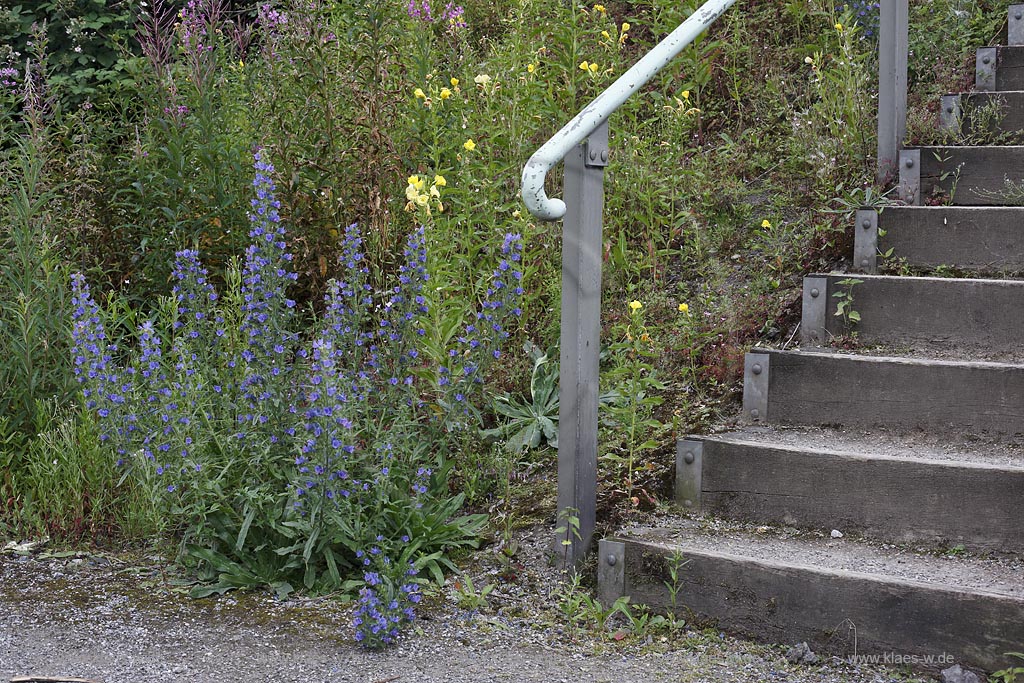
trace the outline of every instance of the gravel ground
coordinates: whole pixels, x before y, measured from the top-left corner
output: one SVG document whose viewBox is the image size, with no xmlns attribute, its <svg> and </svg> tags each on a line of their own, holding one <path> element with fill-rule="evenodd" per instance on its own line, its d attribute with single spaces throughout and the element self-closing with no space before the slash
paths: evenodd
<svg viewBox="0 0 1024 683">
<path fill-rule="evenodd" d="M 84 553 L 72 556 L 36 552 L 33 556 L 0 555 L 0 682 L 16 676 L 77 677 L 99 682 L 271 682 L 356 681 L 369 683 L 523 681 L 690 681 L 883 682 L 911 680 L 887 669 L 850 666 L 835 658 L 811 666 L 787 663 L 783 647 L 756 645 L 707 630 L 616 638 L 569 628 L 555 606 L 560 574 L 545 562 L 548 530 L 539 528 L 522 532 L 512 568 L 515 582 L 502 582 L 496 553 L 482 550 L 473 561 L 474 586 L 495 585 L 483 613 L 460 608 L 453 587 L 428 599 L 416 625 L 398 645 L 383 653 L 365 652 L 350 639 L 351 608 L 329 598 L 293 598 L 283 602 L 258 591 L 192 601 L 174 581 L 174 570 L 156 556 L 145 558 Z"/>
</svg>

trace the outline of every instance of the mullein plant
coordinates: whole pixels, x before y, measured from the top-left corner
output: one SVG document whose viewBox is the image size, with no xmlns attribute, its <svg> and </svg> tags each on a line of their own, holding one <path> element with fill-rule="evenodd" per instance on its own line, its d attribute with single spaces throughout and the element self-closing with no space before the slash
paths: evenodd
<svg viewBox="0 0 1024 683">
<path fill-rule="evenodd" d="M 241 267 L 228 272 L 226 296 L 219 296 L 195 250 L 178 251 L 174 267 L 175 287 L 154 318 L 140 324 L 134 343 L 119 345 L 108 333 L 103 312 L 81 274 L 72 277 L 73 362 L 84 409 L 95 418 L 101 442 L 124 469 L 167 504 L 168 519 L 184 520 L 194 559 L 231 556 L 218 571 L 236 571 L 277 583 L 289 581 L 294 571 L 310 589 L 359 591 L 356 638 L 368 648 L 391 644 L 412 617 L 423 569 L 439 581 L 447 549 L 474 543 L 484 520 L 480 515 L 457 516 L 463 496 L 449 494 L 446 476 L 463 431 L 478 424 L 482 384 L 488 363 L 501 358 L 501 347 L 520 312 L 522 243 L 519 235 L 506 234 L 480 310 L 463 328 L 439 367 L 423 349 L 429 312 L 427 236 L 423 227 L 410 234 L 394 287 L 378 296 L 368 283 L 370 274 L 357 225 L 345 229 L 340 260 L 341 277 L 329 282 L 322 317 L 304 343 L 295 331 L 299 318 L 287 288 L 295 280 L 272 178 L 274 170 L 262 151 L 256 153 L 249 247 Z M 253 528 L 265 523 L 288 543 L 271 551 L 294 560 L 273 565 L 285 576 L 267 576 L 247 567 L 246 538 L 268 538 Z M 239 531 L 231 544 L 205 526 L 216 516 L 218 529 L 232 513 Z M 281 510 L 278 516 L 241 512 L 253 506 Z"/>
</svg>

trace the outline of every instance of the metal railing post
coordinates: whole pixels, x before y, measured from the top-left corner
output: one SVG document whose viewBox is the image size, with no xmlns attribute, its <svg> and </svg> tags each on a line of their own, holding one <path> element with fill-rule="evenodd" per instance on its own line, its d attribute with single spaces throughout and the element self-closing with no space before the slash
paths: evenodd
<svg viewBox="0 0 1024 683">
<path fill-rule="evenodd" d="M 600 341 L 600 297 L 602 248 L 603 168 L 608 161 L 608 117 L 720 17 L 737 0 L 708 0 L 566 124 L 531 156 L 522 171 L 522 199 L 531 214 L 547 222 L 564 218 L 563 235 L 560 403 L 558 490 L 559 530 L 557 547 L 567 566 L 575 567 L 591 545 L 596 520 L 598 381 Z M 548 171 L 565 159 L 565 201 L 547 196 L 544 185 Z"/>
<path fill-rule="evenodd" d="M 563 228 L 558 471 L 558 495 L 559 525 L 565 530 L 559 534 L 558 545 L 565 567 L 575 567 L 587 552 L 591 544 L 596 522 L 596 498 L 602 251 L 603 176 L 609 157 L 607 121 L 596 128 L 586 141 L 575 148 L 565 158 L 564 194 L 566 205 Z M 578 520 L 578 525 L 568 525 L 569 516 Z"/>
<path fill-rule="evenodd" d="M 902 146 L 906 129 L 907 76 L 909 19 L 908 14 L 908 0 L 881 0 L 879 23 L 879 88 L 878 111 L 878 149 L 876 178 L 881 184 L 894 178 L 898 167 L 899 151 Z"/>
</svg>

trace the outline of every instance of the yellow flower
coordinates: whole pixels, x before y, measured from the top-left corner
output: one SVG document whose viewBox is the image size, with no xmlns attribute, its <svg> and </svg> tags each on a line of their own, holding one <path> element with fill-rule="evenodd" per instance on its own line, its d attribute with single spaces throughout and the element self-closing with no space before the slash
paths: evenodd
<svg viewBox="0 0 1024 683">
<path fill-rule="evenodd" d="M 835 29 L 838 33 L 842 33 L 844 30 L 844 26 L 840 23 L 836 23 L 834 27 Z"/>
<path fill-rule="evenodd" d="M 422 189 L 424 181 L 420 179 L 418 175 L 411 175 L 407 180 L 408 184 L 418 189 Z"/>
<path fill-rule="evenodd" d="M 623 22 L 621 30 L 624 33 L 630 30 L 631 26 L 628 22 Z"/>
<path fill-rule="evenodd" d="M 440 198 L 440 192 L 438 189 L 437 185 L 433 185 L 430 187 L 429 194 L 431 197 Z"/>
<path fill-rule="evenodd" d="M 450 83 L 453 88 L 457 88 L 459 84 L 459 79 L 453 77 L 450 79 Z"/>
<path fill-rule="evenodd" d="M 579 69 L 585 71 L 586 71 L 590 68 L 590 64 L 586 59 L 579 64 Z"/>
<path fill-rule="evenodd" d="M 424 194 L 419 194 L 414 199 L 415 203 L 421 206 L 426 206 L 429 201 L 428 195 Z"/>
<path fill-rule="evenodd" d="M 687 313 L 689 312 L 689 308 L 687 304 L 685 303 L 680 303 L 678 307 L 678 310 L 683 313 Z"/>
<path fill-rule="evenodd" d="M 463 145 L 464 149 L 468 151 L 473 151 L 476 147 L 476 143 L 470 137 Z"/>
<path fill-rule="evenodd" d="M 629 303 L 629 307 L 633 313 L 639 311 L 643 305 L 639 300 L 635 300 Z"/>
<path fill-rule="evenodd" d="M 443 187 L 447 185 L 446 180 L 443 176 L 439 175 L 435 175 L 434 180 L 434 184 Z"/>
<path fill-rule="evenodd" d="M 474 82 L 478 85 L 482 86 L 486 86 L 491 80 L 490 76 L 486 74 L 479 74 L 474 78 Z"/>
<path fill-rule="evenodd" d="M 595 4 L 593 7 L 594 11 L 604 14 L 606 13 L 606 7 L 600 4 Z"/>
<path fill-rule="evenodd" d="M 689 100 L 690 96 L 690 92 L 689 90 L 686 90 L 682 91 L 681 95 L 684 100 Z"/>
<path fill-rule="evenodd" d="M 610 35 L 608 31 L 607 30 L 603 30 L 602 32 L 601 30 L 601 36 L 606 40 L 610 40 Z"/>
<path fill-rule="evenodd" d="M 450 98 L 452 93 L 450 89 L 445 87 L 440 90 L 439 96 L 443 100 Z"/>
<path fill-rule="evenodd" d="M 766 219 L 762 221 L 761 226 L 763 228 L 771 228 L 772 226 L 771 222 Z"/>
<path fill-rule="evenodd" d="M 414 92 L 414 97 L 418 99 L 426 99 L 426 96 L 424 92 L 421 88 L 416 88 Z"/>
<path fill-rule="evenodd" d="M 536 66 L 534 63 L 531 63 L 527 65 L 527 69 L 528 73 L 534 73 Z"/>
<path fill-rule="evenodd" d="M 589 67 L 589 71 L 592 73 L 596 73 L 598 71 L 599 67 L 597 63 L 590 63 Z"/>
</svg>

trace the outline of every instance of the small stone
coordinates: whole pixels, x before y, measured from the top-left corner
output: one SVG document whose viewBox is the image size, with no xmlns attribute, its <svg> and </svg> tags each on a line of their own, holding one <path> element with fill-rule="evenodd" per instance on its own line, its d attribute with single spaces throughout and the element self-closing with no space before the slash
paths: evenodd
<svg viewBox="0 0 1024 683">
<path fill-rule="evenodd" d="M 942 683 L 982 683 L 982 679 L 972 671 L 963 669 L 958 663 L 946 669 L 941 672 L 941 679 Z"/>
<path fill-rule="evenodd" d="M 801 642 L 790 649 L 786 654 L 787 661 L 794 664 L 812 664 L 818 662 L 818 657 L 810 648 L 806 642 Z"/>
<path fill-rule="evenodd" d="M 831 532 L 831 537 L 835 539 L 842 538 L 843 538 L 844 535 L 841 531 L 834 529 Z"/>
</svg>

